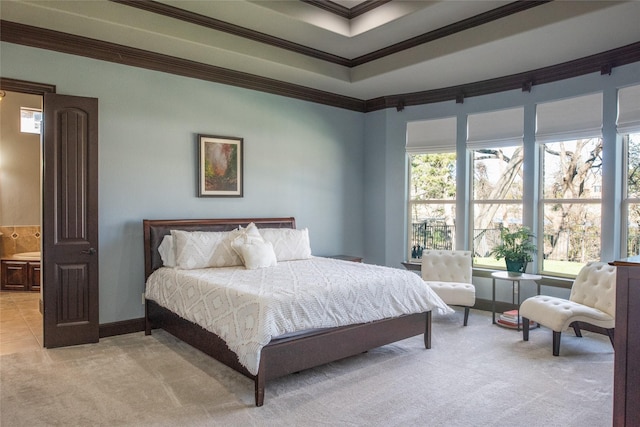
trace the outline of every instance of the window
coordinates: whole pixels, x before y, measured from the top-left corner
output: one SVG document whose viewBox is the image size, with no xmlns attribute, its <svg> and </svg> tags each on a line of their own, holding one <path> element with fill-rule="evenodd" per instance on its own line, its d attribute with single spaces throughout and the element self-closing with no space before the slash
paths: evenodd
<svg viewBox="0 0 640 427">
<path fill-rule="evenodd" d="M 530 263 L 528 271 L 551 277 L 575 277 L 581 268 L 589 262 L 640 256 L 640 82 L 633 86 L 617 88 L 617 100 L 612 89 L 569 98 L 554 99 L 555 93 L 549 93 L 544 97 L 553 101 L 537 102 L 530 98 L 524 107 L 463 115 L 463 110 L 454 118 L 409 123 L 407 127 L 408 203 L 407 253 L 416 261 L 422 248 L 436 248 L 473 250 L 475 268 L 504 269 L 504 261 L 495 260 L 491 252 L 499 240 L 501 228 L 530 227 L 535 235 L 537 251 L 534 265 Z M 462 146 L 461 136 L 455 133 L 467 126 L 466 151 Z M 477 104 L 463 108 L 476 109 Z"/>
<path fill-rule="evenodd" d="M 541 267 L 544 273 L 562 276 L 575 276 L 587 262 L 600 260 L 601 236 L 602 151 L 603 143 L 601 136 L 602 118 L 602 94 L 596 94 L 538 105 L 536 138 L 542 149 L 541 164 L 540 215 L 541 223 L 537 239 L 543 254 Z"/>
<path fill-rule="evenodd" d="M 495 245 L 500 244 L 500 232 L 502 228 L 511 228 L 523 225 L 523 167 L 524 157 L 522 142 L 523 138 L 524 116 L 523 107 L 486 113 L 475 114 L 468 116 L 468 136 L 467 147 L 472 151 L 473 190 L 472 203 L 474 265 L 502 269 L 506 267 L 503 260 L 498 261 L 491 253 Z"/>
<path fill-rule="evenodd" d="M 24 107 L 20 107 L 20 119 L 21 121 L 20 126 L 21 132 L 25 133 L 29 133 L 40 134 L 42 117 L 42 112 L 40 109 L 36 109 Z"/>
<path fill-rule="evenodd" d="M 627 237 L 623 241 L 622 255 L 628 257 L 640 255 L 640 85 L 620 89 L 618 93 L 618 106 L 619 104 L 617 127 L 618 133 L 622 135 L 626 167 L 623 182 L 623 204 L 622 215 L 623 231 L 622 235 Z"/>
<path fill-rule="evenodd" d="M 421 258 L 423 249 L 442 249 L 455 250 L 456 157 L 455 150 L 455 118 L 448 118 L 413 123 L 409 123 L 407 135 L 407 148 L 409 167 L 409 210 L 408 251 L 412 261 L 416 261 Z"/>
<path fill-rule="evenodd" d="M 543 173 L 543 246 L 544 252 L 543 271 L 571 275 L 576 274 L 587 262 L 600 260 L 601 201 L 599 189 L 602 183 L 602 138 L 592 138 L 550 143 L 544 144 Z"/>
</svg>

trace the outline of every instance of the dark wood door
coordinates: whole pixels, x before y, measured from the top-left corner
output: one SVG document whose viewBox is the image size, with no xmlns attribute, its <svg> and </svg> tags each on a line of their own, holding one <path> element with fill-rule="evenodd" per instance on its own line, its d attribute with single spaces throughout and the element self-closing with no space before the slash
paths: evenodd
<svg viewBox="0 0 640 427">
<path fill-rule="evenodd" d="M 44 95 L 42 242 L 43 257 L 42 278 L 44 309 L 44 346 L 48 348 L 96 342 L 99 340 L 98 267 L 98 99 L 52 94 Z"/>
</svg>

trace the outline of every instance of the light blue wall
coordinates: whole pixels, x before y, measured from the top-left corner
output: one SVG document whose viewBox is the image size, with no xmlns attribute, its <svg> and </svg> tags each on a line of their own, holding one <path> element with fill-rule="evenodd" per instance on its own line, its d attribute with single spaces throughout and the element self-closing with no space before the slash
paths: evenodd
<svg viewBox="0 0 640 427">
<path fill-rule="evenodd" d="M 405 258 L 407 221 L 406 198 L 407 184 L 405 147 L 407 122 L 455 115 L 461 120 L 471 113 L 525 105 L 525 112 L 535 112 L 535 103 L 597 91 L 605 91 L 605 98 L 612 102 L 611 91 L 618 87 L 640 82 L 640 63 L 614 68 L 612 76 L 602 76 L 598 73 L 551 84 L 535 86 L 530 94 L 518 90 L 467 99 L 460 105 L 453 101 L 405 108 L 402 112 L 390 109 L 363 114 L 258 92 L 6 43 L 0 45 L 0 74 L 5 77 L 57 85 L 57 93 L 99 98 L 100 113 L 100 322 L 105 323 L 142 317 L 143 313 L 140 297 L 144 287 L 141 220 L 145 218 L 195 218 L 216 217 L 295 216 L 299 227 L 310 227 L 312 251 L 318 255 L 345 253 L 365 257 L 366 262 L 398 267 Z M 245 141 L 245 197 L 236 199 L 196 198 L 196 137 L 198 133 L 243 137 Z M 616 250 L 613 238 L 603 246 L 603 258 L 614 257 Z M 615 215 L 615 197 L 605 203 L 604 216 Z M 459 200 L 457 213 L 463 219 L 468 197 L 467 193 Z M 458 150 L 464 151 L 464 135 L 459 132 Z M 458 169 L 464 169 L 465 156 L 460 157 Z M 463 235 L 457 245 L 466 246 Z M 610 124 L 605 123 L 605 133 L 610 131 Z M 611 226 L 604 229 L 611 235 Z"/>
<path fill-rule="evenodd" d="M 385 164 L 384 152 L 386 144 L 386 121 L 387 109 L 366 114 L 365 125 L 365 149 L 363 154 L 365 167 L 364 172 L 364 214 L 363 218 L 364 234 L 364 255 L 367 262 L 381 263 L 386 257 L 386 248 L 385 243 L 386 239 L 385 224 L 386 213 L 384 208 L 386 204 L 386 185 L 388 170 Z"/>
<path fill-rule="evenodd" d="M 0 49 L 0 72 L 3 77 L 57 85 L 57 93 L 99 98 L 99 189 L 100 323 L 106 323 L 143 317 L 141 297 L 144 288 L 142 219 L 185 218 L 295 216 L 299 228 L 309 227 L 312 252 L 317 255 L 342 254 L 363 255 L 363 147 L 365 114 L 233 87 L 2 42 Z M 196 198 L 197 145 L 195 137 L 199 133 L 244 138 L 244 198 Z"/>
</svg>

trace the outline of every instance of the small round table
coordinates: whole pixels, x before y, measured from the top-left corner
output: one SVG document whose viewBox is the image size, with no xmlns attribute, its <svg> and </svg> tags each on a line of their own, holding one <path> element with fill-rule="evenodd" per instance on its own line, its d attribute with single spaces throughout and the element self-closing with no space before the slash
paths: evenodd
<svg viewBox="0 0 640 427">
<path fill-rule="evenodd" d="M 517 308 L 518 312 L 517 323 L 517 330 L 520 330 L 520 319 L 519 315 L 520 299 L 520 281 L 537 281 L 542 279 L 541 275 L 523 273 L 519 275 L 511 275 L 506 271 L 496 271 L 491 273 L 492 279 L 492 323 L 496 325 L 495 314 L 496 314 L 495 305 L 496 301 L 495 294 L 496 279 L 510 281 L 512 285 L 512 304 L 516 305 L 515 298 L 515 294 L 518 293 L 517 302 Z M 537 288 L 537 294 L 540 295 L 540 284 L 536 282 Z M 517 293 L 513 284 L 517 283 Z"/>
</svg>

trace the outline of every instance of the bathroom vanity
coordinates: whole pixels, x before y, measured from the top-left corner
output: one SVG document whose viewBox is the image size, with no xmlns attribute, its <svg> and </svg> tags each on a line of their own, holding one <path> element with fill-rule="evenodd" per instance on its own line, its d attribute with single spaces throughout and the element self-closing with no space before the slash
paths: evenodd
<svg viewBox="0 0 640 427">
<path fill-rule="evenodd" d="M 1 259 L 1 270 L 0 274 L 1 278 L 0 285 L 0 290 L 25 291 L 40 291 L 40 260 L 22 260 L 9 257 Z"/>
</svg>

